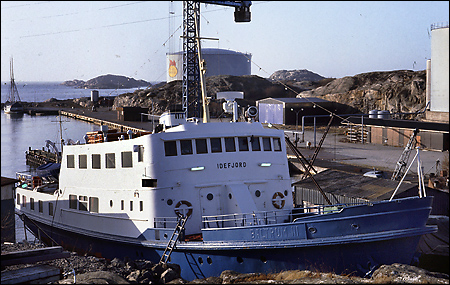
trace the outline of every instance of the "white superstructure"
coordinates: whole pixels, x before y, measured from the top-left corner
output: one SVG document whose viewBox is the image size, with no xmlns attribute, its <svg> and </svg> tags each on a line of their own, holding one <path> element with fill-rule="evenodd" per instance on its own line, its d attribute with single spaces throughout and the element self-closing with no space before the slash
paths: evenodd
<svg viewBox="0 0 450 285">
<path fill-rule="evenodd" d="M 143 135 L 139 137 L 114 141 L 64 146 L 59 182 L 59 190 L 54 193 L 45 193 L 18 188 L 18 201 L 26 201 L 20 208 L 30 216 L 41 221 L 52 221 L 53 225 L 67 227 L 83 232 L 89 231 L 103 235 L 114 235 L 135 238 L 146 234 L 154 228 L 165 227 L 159 222 L 177 218 L 177 213 L 191 216 L 186 226 L 186 235 L 201 233 L 202 223 L 202 216 L 219 215 L 293 208 L 292 197 L 283 132 L 278 130 L 264 129 L 260 123 L 210 123 L 190 122 L 166 130 L 165 132 Z M 41 213 L 38 208 L 40 203 L 46 203 Z M 94 142 L 95 135 L 91 135 L 91 142 Z M 32 209 L 30 203 L 36 203 Z"/>
</svg>

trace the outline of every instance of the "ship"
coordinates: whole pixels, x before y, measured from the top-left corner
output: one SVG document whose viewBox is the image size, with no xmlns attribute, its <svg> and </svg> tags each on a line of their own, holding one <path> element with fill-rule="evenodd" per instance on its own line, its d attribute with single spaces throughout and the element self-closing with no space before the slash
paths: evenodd
<svg viewBox="0 0 450 285">
<path fill-rule="evenodd" d="M 10 87 L 8 93 L 8 97 L 4 105 L 4 112 L 7 114 L 23 114 L 24 110 L 23 106 L 21 102 L 17 87 L 15 83 L 13 68 L 13 60 L 11 57 L 10 64 Z"/>
<path fill-rule="evenodd" d="M 99 131 L 87 133 L 83 142 L 63 146 L 58 179 L 36 176 L 30 177 L 18 176 L 19 182 L 16 189 L 16 209 L 28 228 L 46 243 L 57 243 L 72 251 L 109 259 L 124 258 L 176 263 L 182 268 L 181 275 L 185 280 L 217 276 L 226 269 L 244 273 L 255 272 L 271 273 L 286 270 L 318 270 L 339 273 L 352 273 L 364 276 L 382 264 L 402 263 L 410 265 L 421 235 L 437 231 L 435 227 L 426 225 L 431 208 L 432 197 L 421 196 L 358 204 L 338 204 L 299 208 L 293 207 L 293 197 L 287 157 L 285 136 L 282 130 L 264 127 L 261 123 L 250 120 L 242 122 L 203 122 L 199 120 L 186 120 L 183 113 L 166 113 L 165 125 L 157 131 L 121 133 L 103 126 Z M 182 124 L 172 123 L 181 120 Z"/>
</svg>

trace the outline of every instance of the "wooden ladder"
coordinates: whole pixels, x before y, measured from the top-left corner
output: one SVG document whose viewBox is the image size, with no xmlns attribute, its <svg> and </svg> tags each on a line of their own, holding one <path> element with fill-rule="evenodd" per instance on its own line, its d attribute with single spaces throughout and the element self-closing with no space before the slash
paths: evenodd
<svg viewBox="0 0 450 285">
<path fill-rule="evenodd" d="M 178 219 L 178 221 L 173 233 L 161 258 L 159 264 L 164 264 L 168 262 L 171 254 L 173 250 L 175 247 L 180 235 L 184 229 L 186 222 L 189 217 L 188 215 L 184 216 L 180 215 L 180 219 Z"/>
</svg>

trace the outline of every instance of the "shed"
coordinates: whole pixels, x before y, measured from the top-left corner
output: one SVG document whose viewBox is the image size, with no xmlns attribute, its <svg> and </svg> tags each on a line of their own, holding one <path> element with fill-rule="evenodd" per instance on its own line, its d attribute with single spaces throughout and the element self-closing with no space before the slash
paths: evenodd
<svg viewBox="0 0 450 285">
<path fill-rule="evenodd" d="M 117 119 L 121 121 L 139 121 L 143 120 L 145 121 L 147 120 L 147 116 L 141 116 L 141 113 L 148 113 L 148 108 L 134 107 L 118 107 L 117 109 L 116 107 L 117 113 Z"/>
<path fill-rule="evenodd" d="M 15 216 L 14 203 L 15 183 L 21 180 L 11 178 L 3 177 L 2 175 L 1 180 L 1 242 L 15 242 Z"/>
<path fill-rule="evenodd" d="M 367 132 L 367 137 L 365 142 L 370 143 L 404 147 L 408 142 L 411 135 L 414 129 L 419 129 L 419 133 L 417 135 L 417 140 L 422 148 L 432 149 L 444 151 L 449 150 L 449 127 L 448 123 L 427 122 L 408 120 L 386 119 L 363 118 L 354 116 L 356 117 L 349 117 L 348 122 L 358 127 L 364 122 L 364 127 Z"/>
<path fill-rule="evenodd" d="M 351 107 L 335 102 L 328 101 L 320 98 L 311 97 L 295 98 L 268 98 L 255 101 L 259 112 L 259 121 L 262 123 L 266 123 L 288 125 L 301 125 L 302 116 L 325 115 L 329 115 L 329 111 L 337 114 L 342 113 L 356 113 L 356 110 Z M 323 123 L 327 123 L 330 119 L 325 117 L 326 118 L 318 118 L 318 122 Z"/>
</svg>

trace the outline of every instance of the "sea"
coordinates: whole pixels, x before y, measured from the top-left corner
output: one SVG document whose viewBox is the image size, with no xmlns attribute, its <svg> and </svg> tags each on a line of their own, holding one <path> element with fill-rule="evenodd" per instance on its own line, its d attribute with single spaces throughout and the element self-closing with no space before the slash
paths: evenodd
<svg viewBox="0 0 450 285">
<path fill-rule="evenodd" d="M 46 146 L 46 139 L 56 143 L 58 150 L 62 149 L 59 142 L 61 137 L 66 141 L 69 139 L 82 141 L 83 137 L 86 132 L 99 130 L 99 126 L 85 122 L 65 117 L 60 118 L 56 115 L 48 116 L 31 116 L 27 114 L 18 115 L 6 114 L 1 109 L 1 176 L 11 178 L 16 178 L 16 172 L 23 172 L 32 170 L 26 163 L 25 152 L 29 149 L 41 149 Z M 61 85 L 61 82 L 16 82 L 16 84 L 21 101 L 26 102 L 43 102 L 49 99 L 54 98 L 60 100 L 73 99 L 85 97 L 91 97 L 91 90 L 99 90 L 99 97 L 106 96 L 116 96 L 125 93 L 134 91 L 139 88 L 125 89 L 82 89 Z M 35 240 L 34 236 L 29 232 L 25 233 L 24 227 L 22 222 L 16 215 L 16 242 L 20 242 L 24 240 L 31 241 Z M 10 86 L 9 82 L 1 82 L 1 102 L 4 103 L 7 99 L 9 95 Z"/>
</svg>

